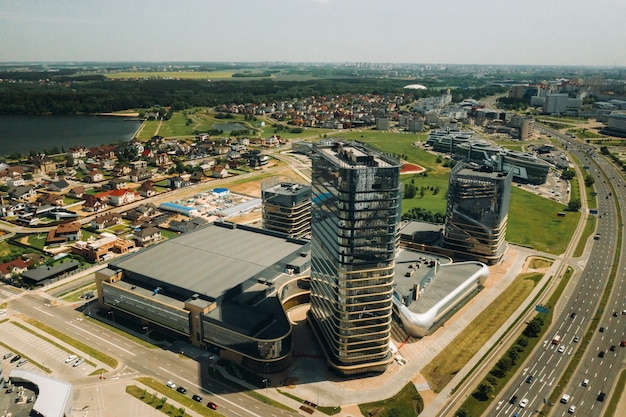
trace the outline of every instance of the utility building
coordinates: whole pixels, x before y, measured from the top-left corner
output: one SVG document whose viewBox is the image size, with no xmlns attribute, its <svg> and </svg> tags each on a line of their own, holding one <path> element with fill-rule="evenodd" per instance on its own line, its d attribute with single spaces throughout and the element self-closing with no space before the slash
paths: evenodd
<svg viewBox="0 0 626 417">
<path fill-rule="evenodd" d="M 291 237 L 298 238 L 309 237 L 311 230 L 311 186 L 294 183 L 283 182 L 278 184 L 266 183 L 262 183 L 263 215 L 263 229 L 274 231 L 285 233 Z"/>
<path fill-rule="evenodd" d="M 312 196 L 311 289 L 311 304 L 309 319 L 316 335 L 324 350 L 329 366 L 339 373 L 346 375 L 384 371 L 392 360 L 389 344 L 391 331 L 395 257 L 399 238 L 398 226 L 401 212 L 400 165 L 398 160 L 378 153 L 358 143 L 327 142 L 313 146 Z"/>
<path fill-rule="evenodd" d="M 480 261 L 489 264 L 494 264 L 500 261 L 506 249 L 507 244 L 505 239 L 512 180 L 512 172 L 495 172 L 489 167 L 473 167 L 467 164 L 458 163 L 452 170 L 450 175 L 444 236 L 445 246 L 455 252 L 458 256 Z"/>
</svg>

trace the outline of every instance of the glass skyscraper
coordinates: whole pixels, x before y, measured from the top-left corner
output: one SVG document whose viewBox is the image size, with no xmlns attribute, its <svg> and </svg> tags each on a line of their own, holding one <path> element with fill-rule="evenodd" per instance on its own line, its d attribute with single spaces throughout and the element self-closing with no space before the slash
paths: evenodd
<svg viewBox="0 0 626 417">
<path fill-rule="evenodd" d="M 399 239 L 399 225 L 401 211 L 400 164 L 396 159 L 376 152 L 359 143 L 328 142 L 313 146 L 312 200 L 311 287 L 311 306 L 309 317 L 317 337 L 323 347 L 330 366 L 339 373 L 346 375 L 384 371 L 392 360 L 389 344 L 392 318 L 392 300 L 396 249 Z"/>
<path fill-rule="evenodd" d="M 478 260 L 487 264 L 494 264 L 500 261 L 506 249 L 507 245 L 505 238 L 512 181 L 512 172 L 499 172 L 487 167 L 476 168 L 464 163 L 458 163 L 451 171 L 448 191 L 444 238 L 445 246 L 463 256 Z"/>
</svg>

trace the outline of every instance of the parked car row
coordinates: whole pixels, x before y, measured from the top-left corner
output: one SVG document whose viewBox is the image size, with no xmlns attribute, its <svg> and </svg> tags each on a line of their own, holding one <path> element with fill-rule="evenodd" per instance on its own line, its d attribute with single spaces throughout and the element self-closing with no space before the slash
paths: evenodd
<svg viewBox="0 0 626 417">
<path fill-rule="evenodd" d="M 188 393 L 186 388 L 181 386 L 177 386 L 173 381 L 169 380 L 167 381 L 166 382 L 166 386 L 172 389 L 174 389 L 179 393 L 184 395 Z M 201 396 L 197 394 L 193 394 L 191 397 L 194 401 L 198 402 L 202 402 L 204 400 Z M 213 402 L 209 401 L 206 406 L 214 410 L 218 409 L 218 405 Z"/>
</svg>

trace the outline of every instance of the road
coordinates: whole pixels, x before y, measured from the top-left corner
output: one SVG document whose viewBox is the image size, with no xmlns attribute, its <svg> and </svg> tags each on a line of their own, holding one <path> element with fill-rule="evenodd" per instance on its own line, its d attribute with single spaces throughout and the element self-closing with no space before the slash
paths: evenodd
<svg viewBox="0 0 626 417">
<path fill-rule="evenodd" d="M 94 367 L 87 364 L 76 370 L 63 362 L 69 353 L 59 353 L 59 349 L 48 346 L 44 348 L 39 347 L 28 355 L 29 349 L 20 338 L 21 328 L 4 324 L 2 342 L 13 347 L 15 351 L 37 358 L 37 361 L 52 370 L 51 376 L 65 380 L 79 387 L 93 384 L 96 377 L 92 374 L 95 369 L 107 369 L 106 378 L 112 382 L 121 379 L 130 379 L 140 376 L 149 376 L 159 381 L 173 380 L 176 384 L 187 388 L 189 397 L 195 393 L 199 393 L 205 401 L 213 401 L 219 405 L 219 412 L 226 416 L 244 416 L 257 417 L 273 415 L 290 416 L 299 415 L 274 408 L 236 389 L 210 377 L 208 372 L 209 362 L 208 357 L 200 360 L 185 360 L 179 353 L 167 349 L 146 347 L 97 323 L 96 319 L 87 317 L 74 305 L 59 304 L 55 307 L 51 305 L 49 297 L 41 291 L 29 291 L 12 297 L 7 314 L 14 321 L 19 321 L 19 317 L 28 317 L 48 325 L 68 336 L 87 344 L 97 350 L 117 359 L 120 363 L 115 370 L 99 363 Z M 95 301 L 92 307 L 82 309 L 88 317 L 90 313 L 95 314 Z M 89 362 L 98 362 L 90 356 L 77 352 L 79 356 L 84 356 Z M 113 318 L 101 320 L 114 325 Z M 146 334 L 138 334 L 134 336 L 146 339 Z M 34 364 L 30 364 L 32 370 L 37 368 Z M 4 366 L 8 366 L 8 361 L 3 361 Z M 38 340 L 32 343 L 42 343 Z"/>
<path fill-rule="evenodd" d="M 623 280 L 618 279 L 611 291 L 611 295 L 606 306 L 599 304 L 608 284 L 615 257 L 618 238 L 624 240 L 617 214 L 620 206 L 625 207 L 622 192 L 626 191 L 623 186 L 617 186 L 621 181 L 614 168 L 601 157 L 595 154 L 595 149 L 552 131 L 552 135 L 567 142 L 569 150 L 589 167 L 588 171 L 596 180 L 595 185 L 598 196 L 598 239 L 591 242 L 589 260 L 578 266 L 583 269 L 579 276 L 575 275 L 563 294 L 554 312 L 553 324 L 545 339 L 532 353 L 525 368 L 511 380 L 506 390 L 502 392 L 501 397 L 485 415 L 492 416 L 529 416 L 541 410 L 551 415 L 565 415 L 573 404 L 577 415 L 600 416 L 605 403 L 595 401 L 599 392 L 609 393 L 616 380 L 618 371 L 625 349 L 610 351 L 610 345 L 617 345 L 624 336 L 626 316 L 613 317 L 613 311 L 621 311 L 626 297 Z M 570 383 L 563 387 L 557 385 L 570 362 L 576 349 L 586 344 L 586 350 Z M 552 392 L 571 395 L 566 404 L 551 404 L 548 400 Z M 560 344 L 554 344 L 550 341 L 558 334 L 561 338 Z M 617 200 L 613 198 L 612 189 L 620 190 Z M 584 388 L 580 384 L 587 377 L 591 382 Z M 617 276 L 622 278 L 625 274 L 620 266 Z M 603 358 L 598 357 L 600 350 L 605 352 Z M 524 399 L 527 404 L 523 408 L 519 405 Z M 603 332 L 595 330 L 602 326 L 606 327 Z"/>
</svg>

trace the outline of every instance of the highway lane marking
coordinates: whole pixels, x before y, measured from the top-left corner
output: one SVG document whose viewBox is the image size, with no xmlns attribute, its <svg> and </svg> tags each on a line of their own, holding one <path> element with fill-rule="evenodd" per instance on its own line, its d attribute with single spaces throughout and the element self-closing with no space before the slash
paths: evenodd
<svg viewBox="0 0 626 417">
<path fill-rule="evenodd" d="M 197 384 L 191 381 L 181 377 L 177 374 L 165 368 L 158 367 L 163 371 L 170 374 L 179 379 L 181 379 L 190 385 L 199 388 L 203 391 L 205 391 L 210 394 L 232 405 L 240 408 L 244 410 L 257 417 L 264 417 L 250 411 L 250 410 L 235 403 L 214 392 L 198 386 Z M 231 410 L 230 411 L 238 415 L 240 415 Z M 240 401 L 244 401 L 241 398 Z"/>
<path fill-rule="evenodd" d="M 88 334 L 93 337 L 94 337 L 119 349 L 133 356 L 136 356 L 136 354 L 113 343 L 108 340 L 105 339 L 95 335 L 89 331 L 86 330 L 72 323 L 68 323 L 70 326 L 74 327 L 79 330 Z"/>
<path fill-rule="evenodd" d="M 54 317 L 54 315 L 50 313 L 45 311 L 42 309 L 38 307 L 35 307 L 36 310 L 40 311 L 40 312 L 49 316 Z"/>
</svg>

